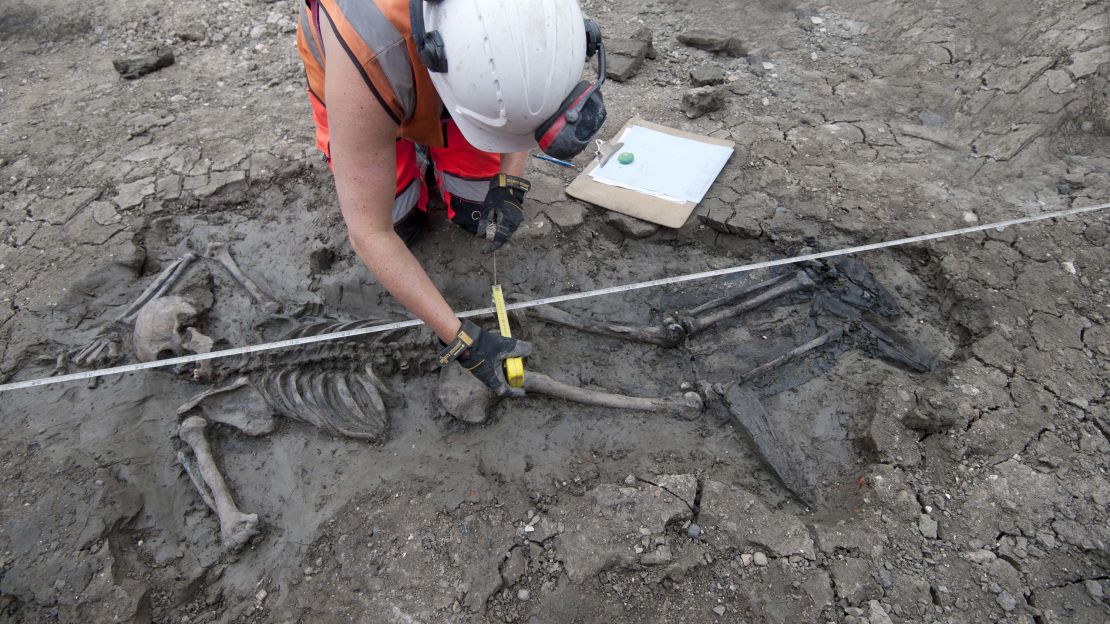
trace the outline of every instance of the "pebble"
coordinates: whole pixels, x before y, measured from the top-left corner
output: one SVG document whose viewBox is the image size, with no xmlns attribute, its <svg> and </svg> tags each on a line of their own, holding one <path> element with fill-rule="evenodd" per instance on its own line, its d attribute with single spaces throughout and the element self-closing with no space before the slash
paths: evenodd
<svg viewBox="0 0 1110 624">
<path fill-rule="evenodd" d="M 767 566 L 769 562 L 766 554 L 762 552 L 755 552 L 752 558 L 754 565 L 762 567 Z"/>
<path fill-rule="evenodd" d="M 517 598 L 521 601 L 528 601 L 530 598 L 530 591 L 527 589 L 522 589 L 517 592 Z"/>
<path fill-rule="evenodd" d="M 1017 600 L 1007 591 L 1003 591 L 996 597 L 996 601 L 1003 610 L 1007 612 L 1011 612 L 1017 607 Z"/>
<path fill-rule="evenodd" d="M 687 529 L 687 534 L 690 539 L 697 540 L 701 536 L 702 532 L 700 526 L 695 523 L 691 523 Z"/>
<path fill-rule="evenodd" d="M 994 560 L 996 557 L 993 552 L 983 549 L 972 551 L 967 554 L 968 560 L 980 565 L 984 565 Z"/>
<path fill-rule="evenodd" d="M 1092 579 L 1084 581 L 1085 588 L 1090 597 L 1098 601 L 1104 600 L 1104 591 L 1100 582 Z"/>
<path fill-rule="evenodd" d="M 748 567 L 752 564 L 753 558 L 752 554 L 746 553 L 740 554 L 741 563 L 742 567 Z"/>
<path fill-rule="evenodd" d="M 816 16 L 811 16 L 810 20 L 812 24 L 817 25 L 823 24 L 824 21 L 823 18 Z"/>
<path fill-rule="evenodd" d="M 722 605 L 718 605 L 711 610 L 719 616 L 723 616 L 726 612 L 726 608 Z"/>
<path fill-rule="evenodd" d="M 174 64 L 175 59 L 173 51 L 169 47 L 163 46 L 150 51 L 142 56 L 117 58 L 113 60 L 113 65 L 117 72 L 125 79 L 134 79 Z"/>
<path fill-rule="evenodd" d="M 919 518 L 918 526 L 920 531 L 923 536 L 929 539 L 937 539 L 938 535 L 938 525 L 936 521 L 926 514 L 922 514 Z"/>
</svg>

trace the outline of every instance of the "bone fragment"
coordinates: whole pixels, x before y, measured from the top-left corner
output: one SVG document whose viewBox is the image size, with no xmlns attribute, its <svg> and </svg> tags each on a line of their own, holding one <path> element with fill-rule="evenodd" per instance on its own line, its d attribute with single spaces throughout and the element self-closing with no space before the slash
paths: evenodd
<svg viewBox="0 0 1110 624">
<path fill-rule="evenodd" d="M 544 374 L 533 371 L 525 371 L 525 391 L 533 393 L 542 394 L 583 404 L 620 409 L 689 415 L 700 411 L 704 408 L 701 396 L 694 392 L 688 392 L 679 397 L 669 398 L 640 398 L 587 389 L 560 382 Z"/>
<path fill-rule="evenodd" d="M 119 315 L 118 320 L 124 322 L 130 322 L 143 306 L 151 300 L 162 295 L 178 281 L 179 281 L 196 257 L 193 253 L 187 253 L 166 267 L 132 304 L 131 304 Z"/>
<path fill-rule="evenodd" d="M 772 301 L 793 293 L 812 288 L 816 285 L 813 279 L 804 271 L 799 271 L 790 279 L 766 289 L 753 297 L 731 306 L 720 308 L 712 312 L 699 316 L 685 316 L 678 319 L 689 335 L 694 335 L 718 323 L 735 317 L 760 307 Z"/>
<path fill-rule="evenodd" d="M 666 347 L 672 347 L 682 342 L 685 336 L 683 328 L 675 324 L 665 325 L 661 327 L 649 326 L 631 326 L 615 324 L 601 323 L 595 320 L 584 318 L 551 306 L 539 306 L 531 309 L 530 313 L 544 321 L 595 334 L 654 344 Z"/>
<path fill-rule="evenodd" d="M 221 541 L 224 546 L 231 549 L 238 549 L 257 534 L 258 519 L 256 514 L 243 514 L 236 506 L 227 485 L 214 460 L 205 432 L 207 420 L 195 416 L 186 419 L 179 427 L 179 436 L 193 451 L 200 474 L 209 492 L 208 498 L 219 519 L 221 530 Z"/>
<path fill-rule="evenodd" d="M 759 376 L 777 368 L 791 360 L 801 356 L 830 342 L 835 342 L 843 337 L 845 330 L 844 326 L 839 326 L 816 338 L 800 345 L 780 356 L 756 367 L 741 375 L 737 381 L 741 383 Z"/>
<path fill-rule="evenodd" d="M 207 248 L 206 256 L 222 265 L 236 282 L 240 284 L 250 295 L 255 301 L 262 305 L 264 311 L 269 314 L 274 314 L 280 312 L 281 306 L 274 298 L 264 292 L 255 282 L 245 275 L 231 256 L 225 244 L 218 242 L 210 242 Z"/>
</svg>

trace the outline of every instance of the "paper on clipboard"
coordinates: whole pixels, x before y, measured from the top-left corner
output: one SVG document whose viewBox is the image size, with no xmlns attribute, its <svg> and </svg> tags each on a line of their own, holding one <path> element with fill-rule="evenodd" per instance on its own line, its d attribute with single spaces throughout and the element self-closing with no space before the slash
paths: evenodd
<svg viewBox="0 0 1110 624">
<path fill-rule="evenodd" d="M 614 156 L 603 166 L 595 168 L 589 175 L 597 182 L 628 189 L 677 203 L 700 202 L 735 150 L 731 147 L 711 144 L 665 133 L 641 126 L 630 126 L 616 140 L 625 143 L 621 151 L 633 153 L 635 160 L 624 166 Z"/>
</svg>

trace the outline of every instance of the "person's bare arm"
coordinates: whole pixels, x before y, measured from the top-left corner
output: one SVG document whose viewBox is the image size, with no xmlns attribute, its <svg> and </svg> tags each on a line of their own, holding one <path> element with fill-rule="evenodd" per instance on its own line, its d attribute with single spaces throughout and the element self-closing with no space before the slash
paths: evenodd
<svg viewBox="0 0 1110 624">
<path fill-rule="evenodd" d="M 339 43 L 329 25 L 325 23 L 322 31 L 327 58 L 325 89 L 331 140 L 331 153 L 339 202 L 353 248 L 375 277 L 393 296 L 413 314 L 427 323 L 442 341 L 451 342 L 459 331 L 460 321 L 409 249 L 394 231 L 392 220 L 396 174 L 395 142 L 397 126 L 378 102 L 354 65 Z"/>
<path fill-rule="evenodd" d="M 506 154 L 501 154 L 501 173 L 502 173 L 522 178 L 529 153 L 528 151 Z"/>
</svg>

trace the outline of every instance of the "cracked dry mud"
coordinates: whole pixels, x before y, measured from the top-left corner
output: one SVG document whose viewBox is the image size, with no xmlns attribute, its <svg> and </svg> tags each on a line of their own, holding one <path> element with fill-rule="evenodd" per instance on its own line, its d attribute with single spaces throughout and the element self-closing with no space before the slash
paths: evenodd
<svg viewBox="0 0 1110 624">
<path fill-rule="evenodd" d="M 209 445 L 240 510 L 258 514 L 260 534 L 236 553 L 221 547 L 218 523 L 177 463 L 177 408 L 212 386 L 166 370 L 0 395 L 0 621 L 25 622 L 771 622 L 1103 622 L 1110 619 L 1110 480 L 1110 256 L 1106 213 L 999 231 L 861 256 L 901 309 L 890 329 L 925 346 L 939 359 L 932 372 L 908 372 L 853 346 L 828 346 L 738 386 L 730 408 L 715 400 L 697 418 L 586 407 L 538 396 L 499 404 L 485 424 L 463 424 L 441 414 L 436 377 L 418 364 L 415 333 L 384 382 L 404 399 L 389 405 L 389 439 L 375 445 L 334 436 L 303 422 L 280 418 L 273 434 L 253 438 L 218 423 L 207 427 Z M 1110 201 L 1110 8 L 1094 0 L 750 2 L 582 1 L 625 58 L 620 82 L 607 83 L 608 136 L 633 116 L 736 141 L 737 152 L 686 227 L 663 231 L 571 201 L 562 192 L 572 173 L 537 161 L 529 165 L 528 219 L 500 258 L 507 293 L 531 297 L 617 284 Z M 310 115 L 291 33 L 296 2 L 171 3 L 137 0 L 103 4 L 12 1 L 0 17 L 0 380 L 30 379 L 76 364 L 57 357 L 93 343 L 171 262 L 221 241 L 248 277 L 287 311 L 350 320 L 402 316 L 348 247 L 328 173 L 312 147 Z M 670 350 L 526 319 L 520 330 L 538 346 L 528 366 L 575 385 L 642 397 L 674 396 L 688 382 L 724 383 L 828 331 L 808 297 L 793 297 L 712 328 Z M 457 308 L 485 306 L 492 267 L 475 242 L 437 219 L 415 251 Z M 567 311 L 620 326 L 658 327 L 669 316 L 774 274 L 585 301 Z M 225 271 L 205 269 L 183 285 L 213 294 L 196 328 L 221 346 L 248 344 L 258 334 L 262 306 Z M 783 485 L 735 414 L 745 401 L 794 432 L 824 499 L 808 508 Z M 169 44 L 176 62 L 132 81 L 121 79 L 111 63 Z M 721 108 L 687 117 L 683 96 L 708 76 Z"/>
</svg>

